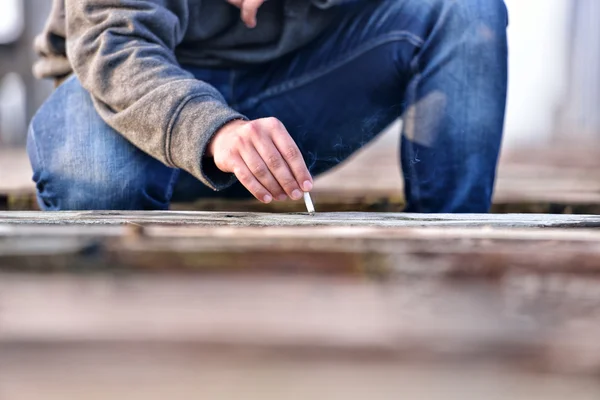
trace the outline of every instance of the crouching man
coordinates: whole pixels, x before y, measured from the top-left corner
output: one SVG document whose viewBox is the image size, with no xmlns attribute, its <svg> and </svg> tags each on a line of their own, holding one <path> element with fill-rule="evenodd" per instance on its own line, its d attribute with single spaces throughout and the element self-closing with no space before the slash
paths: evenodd
<svg viewBox="0 0 600 400">
<path fill-rule="evenodd" d="M 333 168 L 374 137 L 399 116 L 404 120 L 400 155 L 409 212 L 487 212 L 490 206 L 503 127 L 507 84 L 506 8 L 502 0 L 54 0 L 52 14 L 35 45 L 40 57 L 34 68 L 36 76 L 55 79 L 61 84 L 39 110 L 29 126 L 28 145 L 40 207 L 45 210 L 166 210 L 171 201 L 187 201 L 208 196 L 235 197 L 253 196 L 264 203 L 299 198 L 313 187 L 313 177 Z"/>
</svg>

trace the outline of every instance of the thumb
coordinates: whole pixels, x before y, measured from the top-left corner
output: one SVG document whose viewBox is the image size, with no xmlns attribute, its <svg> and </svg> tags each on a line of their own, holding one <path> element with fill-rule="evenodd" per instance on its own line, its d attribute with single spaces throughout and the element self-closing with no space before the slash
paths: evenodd
<svg viewBox="0 0 600 400">
<path fill-rule="evenodd" d="M 256 17 L 258 10 L 265 0 L 244 0 L 241 9 L 241 17 L 244 22 L 248 28 L 254 28 L 257 24 Z"/>
</svg>

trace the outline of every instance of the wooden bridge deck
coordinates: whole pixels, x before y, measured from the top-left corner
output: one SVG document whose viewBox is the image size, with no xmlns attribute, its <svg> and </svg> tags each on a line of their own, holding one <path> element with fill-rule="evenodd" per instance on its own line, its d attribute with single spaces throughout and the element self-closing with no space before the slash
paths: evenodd
<svg viewBox="0 0 600 400">
<path fill-rule="evenodd" d="M 201 353 L 221 346 L 279 354 L 302 354 L 328 358 L 373 359 L 378 362 L 410 363 L 415 362 L 492 361 L 513 368 L 593 374 L 600 373 L 600 348 L 596 339 L 600 333 L 600 217 L 559 215 L 427 215 L 360 213 L 272 214 L 185 212 L 67 212 L 63 213 L 0 212 L 0 344 L 0 349 L 27 346 L 72 347 L 94 351 L 99 346 L 118 347 L 120 343 L 190 345 Z"/>
<path fill-rule="evenodd" d="M 416 396 L 428 400 L 476 399 L 491 391 L 501 399 L 596 399 L 600 394 L 600 241 L 600 217 L 572 215 L 423 215 L 364 213 L 277 214 L 188 212 L 69 212 L 52 214 L 35 212 L 0 212 L 0 399 L 63 399 L 118 397 L 151 400 L 173 392 L 190 397 L 229 398 L 330 398 L 359 399 L 376 392 L 382 400 Z"/>
<path fill-rule="evenodd" d="M 313 216 L 301 212 L 271 213 L 253 203 L 207 203 L 177 206 L 178 212 L 64 212 L 0 211 L 0 398 L 10 400 L 103 398 L 162 399 L 176 393 L 185 397 L 270 399 L 341 398 L 349 400 L 367 398 L 444 400 L 489 398 L 594 400 L 600 397 L 600 216 L 588 215 L 506 214 L 494 215 L 415 215 L 398 213 L 322 212 L 329 210 L 399 210 L 401 203 L 399 183 L 392 173 L 378 173 L 376 179 L 352 163 L 320 180 L 314 197 L 320 212 Z M 496 210 L 575 212 L 600 210 L 599 160 L 581 154 L 575 165 L 561 152 L 504 156 L 496 196 Z M 15 190 L 21 180 L 9 192 L 17 195 L 3 208 L 20 208 L 31 195 L 31 185 Z M 393 157 L 388 154 L 372 164 L 375 171 L 388 171 Z M 227 209 L 223 212 L 191 212 L 183 209 Z M 291 205 L 278 211 L 302 211 L 302 205 Z M 535 159 L 551 153 L 552 164 Z"/>
</svg>

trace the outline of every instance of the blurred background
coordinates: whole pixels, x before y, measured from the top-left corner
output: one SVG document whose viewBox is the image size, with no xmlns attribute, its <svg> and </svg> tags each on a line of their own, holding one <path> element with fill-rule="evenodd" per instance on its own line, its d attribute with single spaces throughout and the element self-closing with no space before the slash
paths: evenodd
<svg viewBox="0 0 600 400">
<path fill-rule="evenodd" d="M 32 76 L 31 67 L 34 57 L 32 45 L 35 36 L 42 28 L 51 6 L 51 1 L 45 0 L 1 0 L 0 5 L 0 148 L 23 146 L 25 142 L 27 122 L 52 89 L 52 83 L 37 81 Z"/>
</svg>

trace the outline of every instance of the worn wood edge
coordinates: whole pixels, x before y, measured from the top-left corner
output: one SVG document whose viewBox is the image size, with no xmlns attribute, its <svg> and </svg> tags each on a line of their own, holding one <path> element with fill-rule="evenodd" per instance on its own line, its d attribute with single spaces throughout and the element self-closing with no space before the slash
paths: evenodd
<svg viewBox="0 0 600 400">
<path fill-rule="evenodd" d="M 52 253 L 22 254 L 3 256 L 1 270 L 43 272 L 61 271 L 84 272 L 120 271 L 157 272 L 166 273 L 187 272 L 221 274 L 236 273 L 256 275 L 279 274 L 299 276 L 308 275 L 324 276 L 329 275 L 353 276 L 388 281 L 404 276 L 427 277 L 440 279 L 473 278 L 498 280 L 515 271 L 525 271 L 541 275 L 546 275 L 558 272 L 587 275 L 600 273 L 600 255 L 598 251 L 588 251 L 584 248 L 564 249 L 559 248 L 541 255 L 529 256 L 536 246 L 516 250 L 512 247 L 488 251 L 464 249 L 454 250 L 451 243 L 432 252 L 425 245 L 417 246 L 412 245 L 402 246 L 393 253 L 380 250 L 352 251 L 337 248 L 325 249 L 296 250 L 295 246 L 283 246 L 276 250 L 244 246 L 226 249 L 212 249 L 205 243 L 203 247 L 196 242 L 186 241 L 179 249 L 173 250 L 174 241 L 150 241 L 132 245 L 85 243 L 78 247 Z"/>
<path fill-rule="evenodd" d="M 600 231 L 591 229 L 414 228 L 334 227 L 231 227 L 141 225 L 0 225 L 0 271 L 109 271 L 120 270 L 164 272 L 186 271 L 220 273 L 234 272 L 258 274 L 277 273 L 292 273 L 298 275 L 348 275 L 392 280 L 398 275 L 450 277 L 455 276 L 485 277 L 499 279 L 512 271 L 527 271 L 543 274 L 562 272 L 573 274 L 600 274 Z"/>
<path fill-rule="evenodd" d="M 600 216 L 594 215 L 506 214 L 420 214 L 398 213 L 362 213 L 358 212 L 328 213 L 317 212 L 314 216 L 303 213 L 291 213 L 285 214 L 240 212 L 166 211 L 76 211 L 50 212 L 14 211 L 12 212 L 0 212 L 0 224 L 76 224 L 91 225 L 114 224 L 146 224 L 150 223 L 170 225 L 245 226 L 365 226 L 392 227 L 419 226 L 456 226 L 467 227 L 471 226 L 520 227 L 561 227 L 596 228 L 600 227 Z"/>
<path fill-rule="evenodd" d="M 404 227 L 339 225 L 261 226 L 232 226 L 222 225 L 212 226 L 204 224 L 183 224 L 137 223 L 126 221 L 121 224 L 98 224 L 88 226 L 84 224 L 45 224 L 41 223 L 27 224 L 20 223 L 14 224 L 4 223 L 0 225 L 0 238 L 21 237 L 30 237 L 34 239 L 70 237 L 97 237 L 102 238 L 119 237 L 188 238 L 209 238 L 224 241 L 228 239 L 262 241 L 268 239 L 292 239 L 296 240 L 311 239 L 319 240 L 360 239 L 367 241 L 384 240 L 396 241 L 401 240 L 419 240 L 428 241 L 477 239 L 481 240 L 532 241 L 592 242 L 600 244 L 600 229 L 580 228 L 575 229 L 548 227 L 518 228 L 486 226 L 480 227 L 432 226 L 434 227 L 412 226 Z"/>
<path fill-rule="evenodd" d="M 512 271 L 519 270 L 547 274 L 555 272 L 566 272 L 572 274 L 600 274 L 600 243 L 596 240 L 587 240 L 568 242 L 547 239 L 537 240 L 475 238 L 414 238 L 396 239 L 383 237 L 364 239 L 359 237 L 349 238 L 284 238 L 276 237 L 257 239 L 251 238 L 231 239 L 224 243 L 221 239 L 209 238 L 172 238 L 158 237 L 117 243 L 113 240 L 107 243 L 106 250 L 113 260 L 151 270 L 151 266 L 158 258 L 175 270 L 177 264 L 202 270 L 214 263 L 221 271 L 252 266 L 257 270 L 308 272 L 331 271 L 361 273 L 372 277 L 392 279 L 396 274 L 406 274 L 418 276 L 480 276 L 500 278 Z"/>
</svg>

